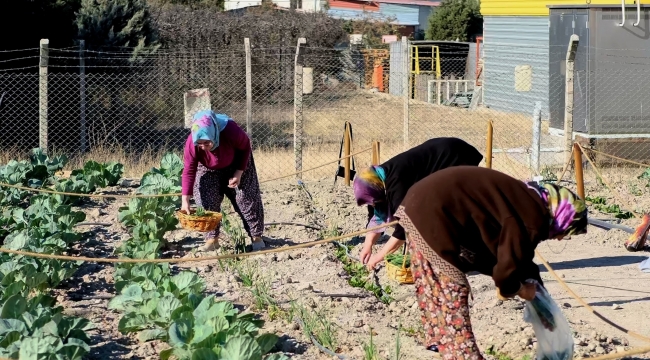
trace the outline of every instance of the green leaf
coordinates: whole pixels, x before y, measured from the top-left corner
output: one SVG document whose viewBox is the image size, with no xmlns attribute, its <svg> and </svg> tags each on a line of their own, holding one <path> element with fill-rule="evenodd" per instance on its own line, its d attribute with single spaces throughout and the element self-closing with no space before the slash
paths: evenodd
<svg viewBox="0 0 650 360">
<path fill-rule="evenodd" d="M 153 340 L 163 340 L 167 337 L 167 332 L 163 329 L 149 329 L 141 331 L 138 335 L 138 340 L 141 342 L 145 342 Z"/>
<path fill-rule="evenodd" d="M 213 334 L 213 327 L 208 324 L 203 324 L 199 325 L 195 325 L 194 328 L 194 332 L 192 340 L 191 339 L 191 344 L 197 344 L 203 341 Z"/>
<path fill-rule="evenodd" d="M 86 354 L 90 351 L 90 347 L 84 341 L 74 338 L 70 338 L 66 344 L 58 351 L 58 354 L 63 355 L 63 359 L 81 360 L 85 354 Z"/>
<path fill-rule="evenodd" d="M 129 313 L 120 319 L 118 326 L 118 330 L 122 333 L 127 333 L 134 332 L 146 329 L 150 323 L 148 319 L 144 316 L 139 314 Z"/>
<path fill-rule="evenodd" d="M 181 319 L 174 322 L 170 327 L 168 332 L 169 338 L 169 344 L 175 348 L 180 348 L 185 345 L 190 343 L 192 336 L 192 324 L 190 320 L 186 319 Z"/>
<path fill-rule="evenodd" d="M 260 347 L 256 341 L 251 337 L 247 335 L 240 335 L 232 337 L 228 340 L 222 350 L 221 356 L 225 360 L 262 360 L 262 352 Z"/>
<path fill-rule="evenodd" d="M 11 332 L 18 332 L 26 335 L 27 329 L 23 321 L 16 319 L 0 319 L 0 335 L 2 335 Z"/>
<path fill-rule="evenodd" d="M 291 359 L 287 356 L 283 354 L 273 354 L 265 358 L 265 360 L 289 360 Z"/>
<path fill-rule="evenodd" d="M 166 349 L 160 352 L 160 359 L 163 360 L 167 360 L 172 356 L 174 349 L 175 348 L 168 348 L 170 349 Z"/>
<path fill-rule="evenodd" d="M 156 311 L 160 318 L 164 321 L 170 321 L 173 311 L 177 309 L 178 307 L 183 306 L 181 302 L 170 294 L 166 294 L 163 298 L 161 298 L 157 305 Z"/>
<path fill-rule="evenodd" d="M 256 340 L 261 350 L 262 354 L 265 354 L 272 350 L 275 346 L 279 338 L 277 335 L 269 333 L 259 336 Z"/>
<path fill-rule="evenodd" d="M 204 348 L 199 348 L 201 349 L 196 349 L 192 354 L 192 360 L 219 360 L 219 358 L 212 349 Z"/>
<path fill-rule="evenodd" d="M 20 319 L 22 314 L 25 310 L 27 306 L 27 301 L 20 295 L 13 295 L 6 300 L 0 312 L 0 319 Z"/>
</svg>

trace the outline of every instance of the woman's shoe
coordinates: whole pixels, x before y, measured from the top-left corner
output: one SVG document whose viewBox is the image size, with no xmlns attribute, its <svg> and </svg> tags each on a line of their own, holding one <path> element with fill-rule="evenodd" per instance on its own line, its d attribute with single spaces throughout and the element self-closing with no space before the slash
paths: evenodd
<svg viewBox="0 0 650 360">
<path fill-rule="evenodd" d="M 253 237 L 252 242 L 252 250 L 254 251 L 258 251 L 264 249 L 266 246 L 264 241 L 263 241 L 261 236 L 257 236 L 259 237 Z"/>
<path fill-rule="evenodd" d="M 218 249 L 219 249 L 220 246 L 217 238 L 207 239 L 205 245 L 202 246 L 198 249 L 201 251 L 214 251 Z"/>
</svg>

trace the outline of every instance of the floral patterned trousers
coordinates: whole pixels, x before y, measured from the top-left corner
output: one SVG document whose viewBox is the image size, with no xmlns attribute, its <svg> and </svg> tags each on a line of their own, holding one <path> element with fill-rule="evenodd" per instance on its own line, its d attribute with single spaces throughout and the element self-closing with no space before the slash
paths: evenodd
<svg viewBox="0 0 650 360">
<path fill-rule="evenodd" d="M 411 257 L 411 268 L 415 282 L 416 294 L 418 304 L 422 312 L 422 322 L 424 327 L 425 341 L 425 346 L 437 345 L 441 358 L 445 360 L 484 360 L 479 350 L 471 326 L 468 302 L 470 291 L 466 284 L 460 284 L 453 280 L 431 264 L 416 247 L 415 241 L 408 241 Z"/>
</svg>

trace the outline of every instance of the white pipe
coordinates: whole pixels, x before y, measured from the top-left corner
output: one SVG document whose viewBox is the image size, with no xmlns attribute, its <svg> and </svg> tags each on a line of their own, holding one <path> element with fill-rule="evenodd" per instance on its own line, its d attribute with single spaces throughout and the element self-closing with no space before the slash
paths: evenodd
<svg viewBox="0 0 650 360">
<path fill-rule="evenodd" d="M 622 20 L 620 24 L 616 24 L 620 27 L 624 26 L 625 20 L 626 20 L 625 11 L 625 0 L 621 0 L 622 14 Z"/>
<path fill-rule="evenodd" d="M 637 19 L 633 26 L 636 27 L 638 26 L 641 20 L 641 15 L 640 0 L 635 0 L 635 2 L 637 6 Z"/>
</svg>

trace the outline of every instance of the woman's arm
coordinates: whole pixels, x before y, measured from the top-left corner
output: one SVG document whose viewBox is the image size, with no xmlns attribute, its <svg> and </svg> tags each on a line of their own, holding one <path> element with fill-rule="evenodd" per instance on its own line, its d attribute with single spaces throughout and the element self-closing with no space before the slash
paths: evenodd
<svg viewBox="0 0 650 360">
<path fill-rule="evenodd" d="M 537 266 L 533 263 L 534 251 L 531 241 L 525 228 L 513 217 L 509 217 L 503 223 L 496 254 L 497 262 L 493 269 L 493 277 L 495 284 L 499 289 L 501 295 L 506 298 L 513 297 L 519 293 L 522 287 L 522 278 L 527 276 L 533 266 Z"/>
<path fill-rule="evenodd" d="M 181 182 L 182 188 L 182 195 L 190 197 L 193 193 L 193 188 L 195 180 L 198 163 L 198 158 L 196 153 L 196 149 L 193 143 L 191 135 L 187 139 L 184 150 L 184 165 L 183 169 Z"/>
<path fill-rule="evenodd" d="M 374 269 L 374 266 L 383 260 L 385 256 L 396 251 L 398 249 L 403 245 L 404 245 L 404 241 L 391 236 L 389 240 L 377 253 L 372 256 L 366 265 L 369 270 Z"/>
</svg>

